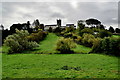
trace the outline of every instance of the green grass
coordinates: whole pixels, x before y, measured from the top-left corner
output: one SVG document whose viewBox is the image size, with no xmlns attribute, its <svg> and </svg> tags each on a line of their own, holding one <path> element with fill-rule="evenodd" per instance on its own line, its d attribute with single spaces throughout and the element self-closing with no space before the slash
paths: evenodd
<svg viewBox="0 0 120 80">
<path fill-rule="evenodd" d="M 120 35 L 112 35 L 113 38 L 120 38 Z"/>
<path fill-rule="evenodd" d="M 40 47 L 39 47 L 35 49 L 40 49 L 41 52 L 46 53 L 54 53 L 55 52 L 56 44 L 56 43 L 59 38 L 58 36 L 53 33 L 49 33 L 45 39 L 46 40 L 41 41 L 40 43 Z"/>
<path fill-rule="evenodd" d="M 72 49 L 77 53 L 89 53 L 91 50 L 91 48 L 83 46 L 84 45 L 77 45 L 76 48 Z"/>
<path fill-rule="evenodd" d="M 40 43 L 40 47 L 36 48 L 38 50 L 32 51 L 24 51 L 23 53 L 19 54 L 14 54 L 8 55 L 3 53 L 2 58 L 2 77 L 5 78 L 117 78 L 118 76 L 118 58 L 116 57 L 106 55 L 94 54 L 51 54 L 53 55 L 47 54 L 31 54 L 33 53 L 37 53 L 41 52 L 46 53 L 55 53 L 55 48 L 56 43 L 59 38 L 59 37 L 52 33 L 49 33 L 45 39 L 46 40 L 41 41 Z M 81 45 L 76 45 L 78 46 L 74 49 L 73 50 L 78 53 L 88 53 L 92 49 Z M 60 69 L 64 66 L 74 67 L 80 67 L 80 71 L 79 69 L 78 71 L 73 69 L 66 70 Z M 8 47 L 3 46 L 0 50 L 6 53 L 8 51 Z M 25 53 L 31 53 L 29 54 L 23 54 Z"/>
<path fill-rule="evenodd" d="M 2 77 L 4 78 L 8 77 L 6 78 L 118 78 L 118 58 L 111 56 L 96 54 L 51 54 L 53 55 L 45 54 L 19 54 L 9 55 L 3 54 Z M 72 69 L 66 70 L 60 69 L 64 66 L 75 67 L 80 67 L 80 69 L 79 71 Z"/>
<path fill-rule="evenodd" d="M 55 49 L 56 47 L 56 43 L 60 37 L 59 37 L 53 33 L 49 33 L 47 37 L 45 38 L 46 39 L 40 42 L 40 47 L 36 48 L 37 49 L 42 52 L 45 53 L 56 53 Z M 76 48 L 72 49 L 77 53 L 87 53 L 91 51 L 91 48 L 80 45 L 77 45 Z"/>
</svg>

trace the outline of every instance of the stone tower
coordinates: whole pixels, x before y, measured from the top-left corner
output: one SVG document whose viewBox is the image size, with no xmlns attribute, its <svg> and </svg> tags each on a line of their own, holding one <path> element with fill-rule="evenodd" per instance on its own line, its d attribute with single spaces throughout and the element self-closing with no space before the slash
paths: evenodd
<svg viewBox="0 0 120 80">
<path fill-rule="evenodd" d="M 61 19 L 57 19 L 57 23 L 58 27 L 61 27 Z"/>
</svg>

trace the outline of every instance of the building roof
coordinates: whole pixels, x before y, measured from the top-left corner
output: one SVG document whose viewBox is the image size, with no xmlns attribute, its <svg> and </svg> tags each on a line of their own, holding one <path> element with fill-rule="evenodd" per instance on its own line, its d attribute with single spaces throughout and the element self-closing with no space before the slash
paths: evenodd
<svg viewBox="0 0 120 80">
<path fill-rule="evenodd" d="M 55 24 L 51 25 L 44 25 L 47 26 L 58 26 Z"/>
</svg>

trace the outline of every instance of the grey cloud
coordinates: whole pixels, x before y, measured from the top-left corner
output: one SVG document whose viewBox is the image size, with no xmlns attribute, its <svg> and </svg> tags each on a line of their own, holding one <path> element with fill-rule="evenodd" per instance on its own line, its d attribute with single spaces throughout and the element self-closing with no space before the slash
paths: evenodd
<svg viewBox="0 0 120 80">
<path fill-rule="evenodd" d="M 64 15 L 63 15 L 59 13 L 54 13 L 50 16 L 56 18 L 65 18 Z"/>
<path fill-rule="evenodd" d="M 56 18 L 61 18 L 63 21 L 64 26 L 67 23 L 76 23 L 78 19 L 87 19 L 91 17 L 99 19 L 102 23 L 109 26 L 109 25 L 113 24 L 117 24 L 117 20 L 113 19 L 118 17 L 118 7 L 117 2 L 102 2 L 104 3 L 96 2 L 79 2 L 75 5 L 77 5 L 77 7 L 75 7 L 69 2 L 16 2 L 6 3 L 7 2 L 3 3 L 2 11 L 3 13 L 3 24 L 7 26 L 7 27 L 14 23 L 15 22 L 26 22 L 28 20 L 32 21 L 37 18 L 38 19 L 43 23 L 46 24 L 50 24 L 55 22 L 56 24 Z"/>
</svg>

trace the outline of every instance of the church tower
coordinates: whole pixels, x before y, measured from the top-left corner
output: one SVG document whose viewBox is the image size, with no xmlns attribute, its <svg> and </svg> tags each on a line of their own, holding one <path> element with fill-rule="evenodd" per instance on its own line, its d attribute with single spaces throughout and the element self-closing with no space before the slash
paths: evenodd
<svg viewBox="0 0 120 80">
<path fill-rule="evenodd" d="M 57 26 L 60 27 L 61 27 L 61 19 L 57 19 Z"/>
</svg>

